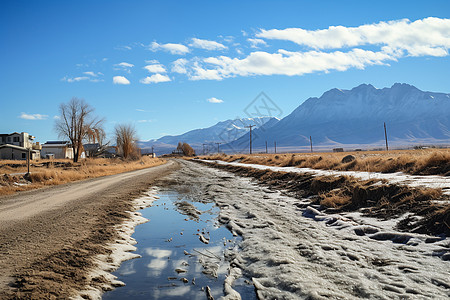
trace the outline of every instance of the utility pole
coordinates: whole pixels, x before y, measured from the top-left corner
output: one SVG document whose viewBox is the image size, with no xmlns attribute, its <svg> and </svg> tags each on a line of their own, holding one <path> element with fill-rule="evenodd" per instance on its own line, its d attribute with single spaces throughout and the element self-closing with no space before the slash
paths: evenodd
<svg viewBox="0 0 450 300">
<path fill-rule="evenodd" d="M 249 134 L 250 140 L 249 153 L 252 154 L 252 127 L 256 126 L 254 125 L 247 125 L 249 126 L 245 126 L 245 128 L 249 128 L 250 130 L 250 136 Z"/>
<path fill-rule="evenodd" d="M 310 137 L 310 141 L 311 153 L 313 152 L 312 139 L 311 135 Z"/>
<path fill-rule="evenodd" d="M 27 173 L 29 176 L 30 172 L 30 156 L 31 152 L 30 148 L 28 148 L 27 163 Z"/>
<path fill-rule="evenodd" d="M 218 154 L 220 154 L 220 144 L 223 144 L 220 142 L 216 142 L 218 149 L 217 147 L 218 151 L 217 149 Z"/>
<path fill-rule="evenodd" d="M 384 129 L 385 135 L 386 147 L 386 151 L 388 151 L 388 141 L 386 128 L 386 124 L 384 121 Z"/>
<path fill-rule="evenodd" d="M 265 141 L 266 151 L 266 155 L 268 152 L 268 148 L 267 141 Z"/>
<path fill-rule="evenodd" d="M 274 142 L 274 153 L 276 154 L 277 153 L 276 142 L 275 140 Z"/>
<path fill-rule="evenodd" d="M 152 146 L 152 157 L 154 154 L 154 146 Z"/>
<path fill-rule="evenodd" d="M 203 143 L 202 145 L 203 149 L 203 155 L 205 155 L 205 145 L 207 145 Z"/>
</svg>

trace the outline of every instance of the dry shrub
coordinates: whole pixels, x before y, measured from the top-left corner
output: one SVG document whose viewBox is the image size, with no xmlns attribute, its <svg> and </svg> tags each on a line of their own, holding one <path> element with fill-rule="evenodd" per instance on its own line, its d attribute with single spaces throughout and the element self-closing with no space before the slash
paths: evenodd
<svg viewBox="0 0 450 300">
<path fill-rule="evenodd" d="M 320 199 L 320 204 L 326 207 L 331 208 L 340 208 L 349 204 L 351 200 L 351 196 L 342 194 L 335 192 L 330 192 L 330 193 L 319 195 L 322 199 L 321 201 Z"/>
<path fill-rule="evenodd" d="M 334 169 L 340 165 L 341 163 L 341 159 L 331 156 L 332 157 L 327 157 L 319 161 L 315 164 L 314 164 L 313 168 L 318 169 Z"/>
<path fill-rule="evenodd" d="M 417 161 L 416 166 L 413 172 L 419 174 L 431 174 L 440 173 L 446 176 L 450 175 L 450 153 L 446 152 L 433 152 L 426 157 Z"/>
<path fill-rule="evenodd" d="M 177 148 L 177 150 L 181 150 L 184 156 L 189 156 L 187 157 L 194 156 L 195 156 L 195 152 L 193 148 L 187 143 L 183 142 L 184 143 L 179 142 Z"/>
<path fill-rule="evenodd" d="M 29 176 L 30 181 L 34 183 L 36 182 L 40 182 L 41 183 L 46 181 L 51 180 L 57 177 L 55 171 L 54 171 L 45 170 L 41 172 L 31 173 Z"/>
<path fill-rule="evenodd" d="M 445 207 L 440 209 L 433 213 L 421 223 L 422 227 L 417 231 L 426 232 L 445 233 L 448 237 L 450 234 L 450 204 Z"/>
<path fill-rule="evenodd" d="M 348 153 L 317 153 L 287 154 L 243 155 L 239 157 L 241 163 L 268 165 L 273 166 L 291 166 L 303 168 L 309 168 L 331 170 L 345 170 L 388 173 L 397 172 L 404 172 L 412 174 L 433 175 L 450 175 L 450 149 L 431 150 L 402 150 L 385 152 L 377 151 L 367 151 Z M 214 156 L 204 157 L 207 159 L 215 159 L 227 161 L 233 161 L 237 159 L 224 156 Z M 342 163 L 341 161 L 344 156 L 350 154 L 354 155 L 357 159 L 349 163 Z"/>
</svg>

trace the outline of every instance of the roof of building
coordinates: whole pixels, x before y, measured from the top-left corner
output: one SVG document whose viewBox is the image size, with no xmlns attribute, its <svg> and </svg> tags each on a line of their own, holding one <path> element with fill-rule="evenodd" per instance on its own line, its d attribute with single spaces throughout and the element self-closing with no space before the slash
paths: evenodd
<svg viewBox="0 0 450 300">
<path fill-rule="evenodd" d="M 9 136 L 17 134 L 20 134 L 17 132 L 12 132 L 14 133 L 6 134 L 0 134 L 0 136 Z"/>
<path fill-rule="evenodd" d="M 87 151 L 95 151 L 99 149 L 100 148 L 100 144 L 98 143 L 94 143 L 92 144 L 83 144 L 84 150 Z"/>
<path fill-rule="evenodd" d="M 27 148 L 14 145 L 8 144 L 3 144 L 5 145 L 0 145 L 0 149 L 3 148 L 12 148 L 18 150 L 24 151 L 28 151 L 29 149 Z M 30 149 L 31 152 L 39 152 L 39 150 L 34 150 Z"/>
<path fill-rule="evenodd" d="M 54 144 L 63 145 L 67 145 L 71 143 L 68 141 L 48 141 L 44 144 L 42 145 L 56 145 Z"/>
</svg>

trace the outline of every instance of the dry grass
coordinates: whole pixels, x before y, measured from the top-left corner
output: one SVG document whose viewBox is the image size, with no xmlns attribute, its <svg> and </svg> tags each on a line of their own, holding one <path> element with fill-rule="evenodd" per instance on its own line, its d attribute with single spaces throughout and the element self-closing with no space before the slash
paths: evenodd
<svg viewBox="0 0 450 300">
<path fill-rule="evenodd" d="M 448 204 L 449 196 L 444 194 L 441 189 L 423 188 L 415 188 L 390 184 L 376 179 L 368 180 L 359 180 L 349 176 L 313 176 L 307 173 L 302 174 L 298 173 L 276 172 L 269 170 L 261 170 L 240 166 L 211 164 L 216 167 L 235 173 L 240 176 L 255 178 L 258 182 L 276 190 L 281 190 L 291 196 L 300 199 L 310 198 L 311 202 L 294 204 L 299 207 L 304 208 L 315 203 L 330 212 L 359 210 L 365 215 L 385 219 L 396 218 L 406 213 L 410 213 L 411 218 L 402 219 L 397 225 L 400 230 L 431 234 L 443 234 L 450 235 L 450 205 Z M 417 216 L 421 216 L 418 222 Z"/>
<path fill-rule="evenodd" d="M 338 170 L 346 170 L 389 173 L 396 172 L 403 172 L 412 174 L 431 175 L 450 175 L 450 149 L 425 149 L 423 150 L 401 150 L 385 152 L 379 151 L 348 152 L 342 153 L 311 153 L 289 154 L 264 154 L 242 155 L 223 155 L 206 156 L 201 158 L 208 159 L 217 159 L 230 162 L 235 161 L 251 164 L 260 164 L 272 166 L 291 166 L 303 168 Z M 343 163 L 342 160 L 346 155 L 352 155 L 357 159 L 348 163 Z"/>
<path fill-rule="evenodd" d="M 21 191 L 39 188 L 46 186 L 57 185 L 79 180 L 116 174 L 161 165 L 167 161 L 159 158 L 152 158 L 145 156 L 137 160 L 131 161 L 127 160 L 98 158 L 94 159 L 85 159 L 78 163 L 74 163 L 69 160 L 42 160 L 38 162 L 33 162 L 31 167 L 29 176 L 24 176 L 23 173 L 27 172 L 26 162 L 22 161 L 14 161 L 0 160 L 0 178 L 0 195 L 6 195 Z"/>
</svg>

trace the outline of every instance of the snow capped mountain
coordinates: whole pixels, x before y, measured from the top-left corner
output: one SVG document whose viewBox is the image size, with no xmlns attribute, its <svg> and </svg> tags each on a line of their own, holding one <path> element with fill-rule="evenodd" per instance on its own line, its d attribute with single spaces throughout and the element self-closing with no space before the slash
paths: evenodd
<svg viewBox="0 0 450 300">
<path fill-rule="evenodd" d="M 192 130 L 180 135 L 172 136 L 165 136 L 155 140 L 143 141 L 139 141 L 138 143 L 141 148 L 151 148 L 153 145 L 157 154 L 169 153 L 176 148 L 178 142 L 187 142 L 197 151 L 203 148 L 203 144 L 209 144 L 208 147 L 216 147 L 216 141 L 225 144 L 238 139 L 250 130 L 245 126 L 253 125 L 257 128 L 264 125 L 271 126 L 277 123 L 279 120 L 273 117 L 260 117 L 258 118 L 238 118 L 238 119 L 222 121 L 210 127 L 206 128 Z"/>
<path fill-rule="evenodd" d="M 253 144 L 254 149 L 265 150 L 266 140 L 271 146 L 276 140 L 278 147 L 289 149 L 300 147 L 309 146 L 311 135 L 314 145 L 330 146 L 357 145 L 384 145 L 384 132 L 383 123 L 386 122 L 389 141 L 393 145 L 450 143 L 450 94 L 427 92 L 422 91 L 411 85 L 397 83 L 389 88 L 377 89 L 371 85 L 363 84 L 350 90 L 332 89 L 326 92 L 319 98 L 309 98 L 290 114 L 268 129 L 261 128 L 254 131 Z M 226 146 L 231 149 L 241 149 L 243 144 L 248 146 L 250 138 L 246 135 Z"/>
</svg>

